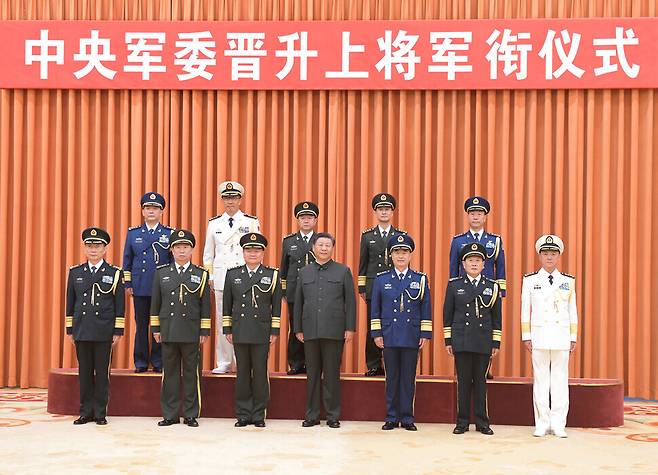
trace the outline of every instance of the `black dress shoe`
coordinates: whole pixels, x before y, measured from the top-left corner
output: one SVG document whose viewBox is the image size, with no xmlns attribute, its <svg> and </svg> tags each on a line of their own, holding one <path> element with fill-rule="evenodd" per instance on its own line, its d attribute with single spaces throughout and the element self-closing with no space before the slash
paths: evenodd
<svg viewBox="0 0 658 475">
<path fill-rule="evenodd" d="M 179 424 L 180 422 L 177 418 L 176 420 L 170 419 L 168 419 L 164 418 L 164 419 L 158 422 L 158 426 L 162 427 L 166 426 L 170 426 L 175 424 Z"/>
<path fill-rule="evenodd" d="M 327 422 L 327 426 L 331 428 L 340 428 L 340 422 L 337 420 L 328 420 Z"/>
<path fill-rule="evenodd" d="M 104 417 L 100 418 L 96 418 L 95 421 L 97 425 L 107 425 L 108 423 L 107 419 Z"/>
<path fill-rule="evenodd" d="M 453 434 L 457 434 L 458 435 L 463 434 L 469 430 L 469 428 L 468 427 L 460 426 L 456 426 L 453 430 Z"/>
<path fill-rule="evenodd" d="M 378 375 L 378 368 L 373 368 L 371 369 L 367 369 L 369 370 L 364 373 L 364 376 L 369 377 L 373 377 Z"/>
<path fill-rule="evenodd" d="M 306 369 L 307 368 L 303 366 L 301 367 L 295 368 L 291 368 L 291 369 L 287 371 L 287 375 L 291 375 L 304 374 L 307 372 Z"/>
<path fill-rule="evenodd" d="M 478 428 L 477 430 L 481 433 L 485 435 L 494 435 L 494 431 L 489 427 L 486 427 L 482 428 Z"/>
<path fill-rule="evenodd" d="M 381 429 L 384 430 L 392 430 L 398 427 L 399 427 L 399 423 L 395 422 L 385 422 Z"/>
<path fill-rule="evenodd" d="M 266 425 L 264 421 L 262 421 L 264 420 L 254 421 L 253 425 L 258 428 L 262 428 L 266 427 Z"/>
<path fill-rule="evenodd" d="M 73 424 L 76 425 L 80 425 L 85 424 L 91 422 L 95 420 L 94 418 L 89 416 L 90 417 L 84 416 L 80 416 L 79 418 L 73 421 Z"/>
<path fill-rule="evenodd" d="M 412 422 L 413 423 L 404 424 L 403 422 L 402 426 L 405 430 L 412 431 L 416 431 L 418 430 L 414 423 Z"/>
<path fill-rule="evenodd" d="M 183 423 L 191 427 L 198 427 L 199 425 L 197 420 L 193 417 L 189 418 L 184 418 Z"/>
<path fill-rule="evenodd" d="M 379 376 L 384 376 L 385 374 L 385 369 L 383 367 L 379 367 L 377 370 L 376 375 Z"/>
<path fill-rule="evenodd" d="M 162 373 L 162 368 L 158 367 L 154 367 L 153 370 L 154 373 Z"/>
<path fill-rule="evenodd" d="M 137 373 L 143 373 L 147 372 L 147 368 L 136 368 L 134 372 Z"/>
<path fill-rule="evenodd" d="M 248 426 L 250 422 L 248 420 L 242 419 L 238 419 L 234 425 L 236 427 L 244 427 Z"/>
<path fill-rule="evenodd" d="M 310 427 L 315 426 L 320 424 L 320 421 L 318 420 L 304 420 L 302 423 L 302 427 Z"/>
</svg>

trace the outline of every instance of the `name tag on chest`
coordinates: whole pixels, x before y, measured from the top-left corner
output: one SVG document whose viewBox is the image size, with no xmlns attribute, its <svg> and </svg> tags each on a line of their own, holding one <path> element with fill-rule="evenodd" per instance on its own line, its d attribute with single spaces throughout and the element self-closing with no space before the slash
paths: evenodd
<svg viewBox="0 0 658 475">
<path fill-rule="evenodd" d="M 135 243 L 141 243 L 143 242 L 143 238 L 139 237 L 136 237 L 135 239 Z"/>
<path fill-rule="evenodd" d="M 384 289 L 387 290 L 393 289 L 392 288 L 392 284 L 388 283 L 385 283 L 384 285 Z"/>
</svg>

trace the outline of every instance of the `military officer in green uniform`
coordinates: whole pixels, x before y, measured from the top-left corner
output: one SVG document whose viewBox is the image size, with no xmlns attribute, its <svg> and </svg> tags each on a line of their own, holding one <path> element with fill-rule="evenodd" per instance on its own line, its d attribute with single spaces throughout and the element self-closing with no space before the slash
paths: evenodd
<svg viewBox="0 0 658 475">
<path fill-rule="evenodd" d="M 312 250 L 311 242 L 319 214 L 319 208 L 314 202 L 304 201 L 296 204 L 293 211 L 300 230 L 283 238 L 282 245 L 282 255 L 280 271 L 281 284 L 284 296 L 288 305 L 288 315 L 290 331 L 288 339 L 287 354 L 289 368 L 288 375 L 306 373 L 304 346 L 295 336 L 292 326 L 294 311 L 295 292 L 300 269 L 307 265 L 315 260 Z"/>
<path fill-rule="evenodd" d="M 388 193 L 379 193 L 372 198 L 371 204 L 378 222 L 376 226 L 365 230 L 361 235 L 358 282 L 358 287 L 361 298 L 365 300 L 367 305 L 367 330 L 365 354 L 367 369 L 365 376 L 376 376 L 384 374 L 382 359 L 382 349 L 378 348 L 371 334 L 371 313 L 372 309 L 371 298 L 374 281 L 378 274 L 386 271 L 392 268 L 392 262 L 389 255 L 388 242 L 391 237 L 407 233 L 396 228 L 390 224 L 397 204 L 394 196 Z"/>
<path fill-rule="evenodd" d="M 268 267 L 262 264 L 265 250 L 267 246 L 267 239 L 260 233 L 247 233 L 239 240 L 246 264 L 227 270 L 223 294 L 223 333 L 234 347 L 237 369 L 235 396 L 236 427 L 244 427 L 252 423 L 257 427 L 265 427 L 266 410 L 269 399 L 269 381 L 267 365 L 270 345 L 276 342 L 280 329 L 281 299 L 281 287 L 278 275 L 278 269 Z"/>
<path fill-rule="evenodd" d="M 327 418 L 327 425 L 331 428 L 340 428 L 340 368 L 344 344 L 351 341 L 356 329 L 356 299 L 352 274 L 348 267 L 333 260 L 332 256 L 335 244 L 335 238 L 330 233 L 317 233 L 314 238 L 313 251 L 317 260 L 301 269 L 295 299 L 294 330 L 298 339 L 304 343 L 307 369 L 307 399 L 305 419 L 302 424 L 303 427 L 311 427 L 319 424 L 321 398 L 323 400 Z"/>
<path fill-rule="evenodd" d="M 94 421 L 99 425 L 107 424 L 106 414 L 109 397 L 109 379 L 112 347 L 124 333 L 124 286 L 120 269 L 108 263 L 104 259 L 106 248 L 110 241 L 110 235 L 102 228 L 93 227 L 83 230 L 82 237 L 87 261 L 70 268 L 67 282 L 65 327 L 66 333 L 75 345 L 79 368 L 80 398 L 80 417 L 74 421 L 75 426 Z"/>
<path fill-rule="evenodd" d="M 201 409 L 199 358 L 199 345 L 204 343 L 210 334 L 211 323 L 208 273 L 204 268 L 191 263 L 192 252 L 196 242 L 193 234 L 186 230 L 174 230 L 170 237 L 169 244 L 175 262 L 158 267 L 154 276 L 151 307 L 151 330 L 156 341 L 162 345 L 163 374 L 161 392 L 161 407 L 163 418 L 157 425 L 168 426 L 179 423 L 181 370 L 182 365 L 183 390 L 184 394 L 183 409 L 184 423 L 191 427 L 197 427 Z"/>
</svg>

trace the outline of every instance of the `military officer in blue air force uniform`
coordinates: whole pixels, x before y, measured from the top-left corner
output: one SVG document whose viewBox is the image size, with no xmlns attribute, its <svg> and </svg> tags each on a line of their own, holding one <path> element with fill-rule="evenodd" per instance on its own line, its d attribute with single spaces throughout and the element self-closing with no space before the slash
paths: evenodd
<svg viewBox="0 0 658 475">
<path fill-rule="evenodd" d="M 142 215 L 145 221 L 142 225 L 129 228 L 127 234 L 124 248 L 123 263 L 125 286 L 127 293 L 133 297 L 135 314 L 136 330 L 134 342 L 134 358 L 135 372 L 140 373 L 147 371 L 150 363 L 154 371 L 160 372 L 162 367 L 161 346 L 151 337 L 150 348 L 149 352 L 149 320 L 153 277 L 157 266 L 164 265 L 170 263 L 169 237 L 173 229 L 160 223 L 166 203 L 165 198 L 156 192 L 148 192 L 141 199 Z"/>
<path fill-rule="evenodd" d="M 92 227 L 82 231 L 82 239 L 87 260 L 83 263 L 70 268 L 66 293 L 66 333 L 75 345 L 79 368 L 80 404 L 80 417 L 72 423 L 79 425 L 94 421 L 99 425 L 107 424 L 106 416 L 109 397 L 109 382 L 112 347 L 124 333 L 124 286 L 120 269 L 104 261 L 106 249 L 110 242 L 110 235 L 102 228 Z"/>
<path fill-rule="evenodd" d="M 490 357 L 495 357 L 499 351 L 502 333 L 502 321 L 500 291 L 498 283 L 485 277 L 482 273 L 486 252 L 485 247 L 479 243 L 472 243 L 460 249 L 460 257 L 467 276 L 450 279 L 447 285 L 444 303 L 444 334 L 446 349 L 449 355 L 454 357 L 457 376 L 457 421 L 453 434 L 462 434 L 469 430 L 471 402 L 472 393 L 476 428 L 482 434 L 493 435 L 487 412 L 486 393 L 486 372 Z"/>
<path fill-rule="evenodd" d="M 413 239 L 407 235 L 399 235 L 389 238 L 388 247 L 393 264 L 393 269 L 379 273 L 373 285 L 372 299 L 371 331 L 376 345 L 383 350 L 386 378 L 386 392 L 387 414 L 382 430 L 390 430 L 402 425 L 406 430 L 415 431 L 413 410 L 416 370 L 419 351 L 432 336 L 432 321 L 429 283 L 425 274 L 410 269 L 409 265 L 415 246 Z"/>
</svg>

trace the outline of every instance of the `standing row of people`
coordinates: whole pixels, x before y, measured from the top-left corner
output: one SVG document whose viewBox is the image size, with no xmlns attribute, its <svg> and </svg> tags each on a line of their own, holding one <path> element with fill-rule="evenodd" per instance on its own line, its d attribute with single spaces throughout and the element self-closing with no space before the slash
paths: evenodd
<svg viewBox="0 0 658 475">
<path fill-rule="evenodd" d="M 356 300 L 350 268 L 333 260 L 335 240 L 331 234 L 315 232 L 319 210 L 313 202 L 301 202 L 293 208 L 299 231 L 283 238 L 281 269 L 267 267 L 262 263 L 268 243 L 257 218 L 239 210 L 244 188 L 237 182 L 223 182 L 218 189 L 226 211 L 209 222 L 203 256 L 204 268 L 190 263 L 196 237 L 189 231 L 169 228 L 160 223 L 166 200 L 158 193 L 147 193 L 141 200 L 144 224 L 127 231 L 123 271 L 102 261 L 110 235 L 98 227 L 83 231 L 87 263 L 71 268 L 67 290 L 66 332 L 75 336 L 81 382 L 81 417 L 75 422 L 105 421 L 111 340 L 116 341 L 124 329 L 123 286 L 134 299 L 136 326 L 134 359 L 136 372 L 145 372 L 150 364 L 156 372 L 164 370 L 161 402 L 164 426 L 178 423 L 181 370 L 184 389 L 183 422 L 194 427 L 200 414 L 199 349 L 211 332 L 210 291 L 215 291 L 217 339 L 215 373 L 226 373 L 237 363 L 236 404 L 237 427 L 253 424 L 264 428 L 269 389 L 267 366 L 269 347 L 280 334 L 281 298 L 287 299 L 290 324 L 288 347 L 289 374 L 308 373 L 305 427 L 319 424 L 321 399 L 324 403 L 329 427 L 340 427 L 340 366 L 344 344 L 352 339 L 356 330 Z M 378 225 L 361 233 L 358 291 L 367 304 L 369 333 L 366 346 L 367 376 L 386 375 L 387 416 L 382 430 L 390 430 L 401 425 L 408 430 L 416 430 L 413 413 L 416 368 L 419 351 L 433 335 L 429 277 L 409 267 L 415 244 L 412 238 L 391 223 L 396 206 L 395 196 L 382 192 L 371 200 Z M 470 399 L 473 392 L 476 428 L 484 434 L 493 434 L 486 411 L 486 375 L 491 359 L 498 353 L 502 336 L 501 300 L 506 290 L 504 252 L 501 237 L 483 229 L 491 205 L 482 197 L 470 197 L 465 204 L 470 230 L 453 238 L 450 253 L 450 276 L 444 301 L 444 336 L 447 352 L 454 357 L 458 383 L 458 416 L 454 434 L 467 432 L 470 419 Z M 569 354 L 564 355 L 563 331 L 554 338 L 545 336 L 553 319 L 562 328 L 568 321 L 569 351 L 574 351 L 577 322 L 573 279 L 555 268 L 564 246 L 556 235 L 539 238 L 537 246 L 543 271 L 523 277 L 523 339 L 532 354 L 535 379 L 535 407 L 538 437 L 551 431 L 563 437 L 568 401 L 567 371 Z M 107 312 L 102 344 L 89 347 L 88 323 L 87 310 Z M 550 282 L 526 283 L 548 275 Z M 553 298 L 553 314 L 545 306 Z M 553 412 L 547 412 L 550 391 Z M 106 338 L 112 320 L 112 339 Z M 97 375 L 105 367 L 106 377 Z"/>
</svg>

